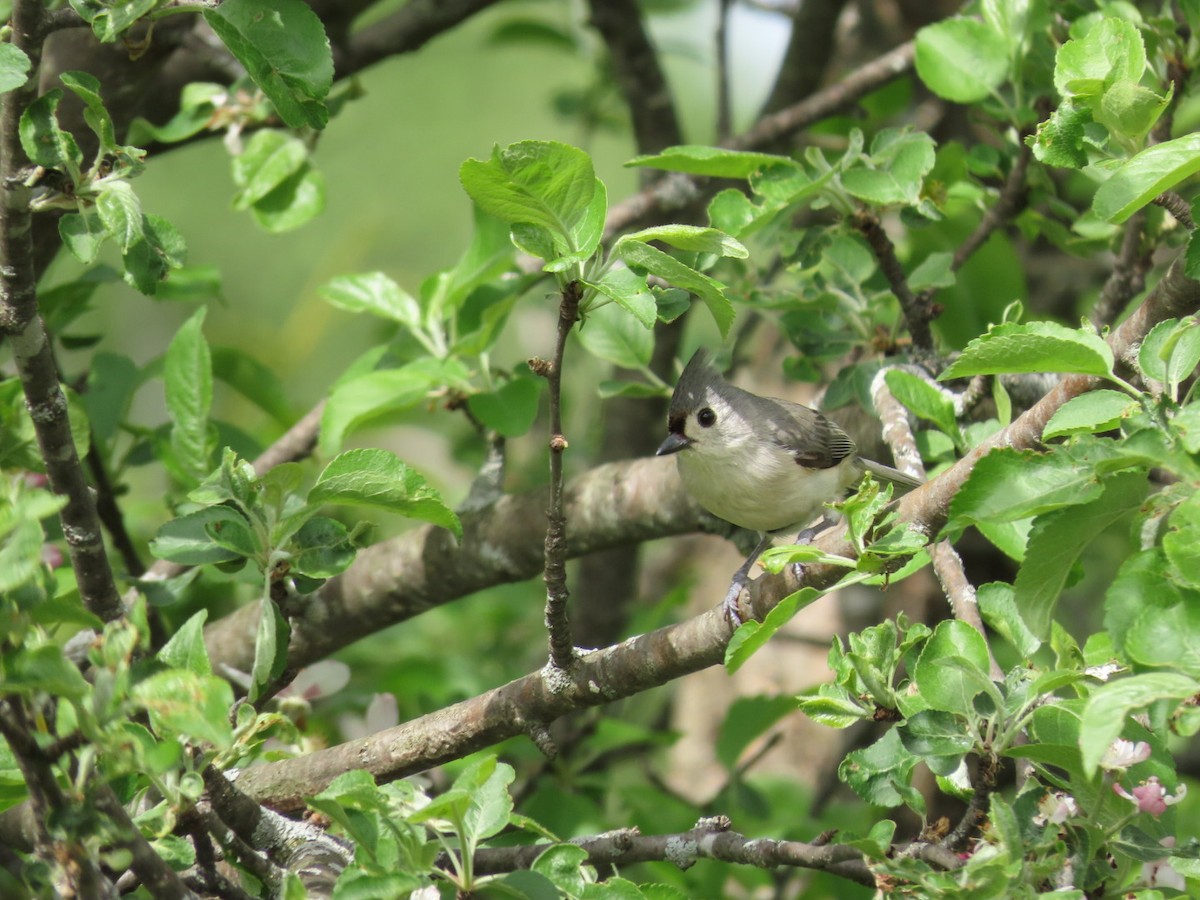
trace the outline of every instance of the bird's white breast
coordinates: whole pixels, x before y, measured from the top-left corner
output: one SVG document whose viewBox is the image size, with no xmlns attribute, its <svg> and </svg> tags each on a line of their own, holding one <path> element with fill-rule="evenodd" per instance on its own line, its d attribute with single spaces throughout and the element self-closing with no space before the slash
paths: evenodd
<svg viewBox="0 0 1200 900">
<path fill-rule="evenodd" d="M 851 456 L 835 467 L 820 469 L 805 468 L 796 463 L 792 456 L 776 445 L 760 441 L 746 441 L 722 455 L 690 447 L 677 454 L 679 472 L 687 490 L 712 514 L 742 527 L 763 532 L 797 530 L 812 523 L 822 513 L 823 505 L 839 496 L 861 473 L 856 457 Z"/>
</svg>

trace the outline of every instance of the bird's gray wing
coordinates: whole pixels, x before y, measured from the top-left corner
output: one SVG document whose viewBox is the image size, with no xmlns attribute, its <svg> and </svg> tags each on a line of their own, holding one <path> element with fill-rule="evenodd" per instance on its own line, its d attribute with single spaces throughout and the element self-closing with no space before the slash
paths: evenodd
<svg viewBox="0 0 1200 900">
<path fill-rule="evenodd" d="M 759 401 L 757 421 L 764 422 L 766 437 L 791 454 L 798 464 L 810 468 L 832 468 L 856 453 L 856 447 L 852 439 L 834 422 L 822 414 L 803 405 L 788 400 L 754 398 Z"/>
</svg>

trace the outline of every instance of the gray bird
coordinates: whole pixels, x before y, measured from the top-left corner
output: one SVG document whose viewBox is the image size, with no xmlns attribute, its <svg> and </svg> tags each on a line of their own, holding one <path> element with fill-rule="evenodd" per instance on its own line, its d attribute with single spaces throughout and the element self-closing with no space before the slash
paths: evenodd
<svg viewBox="0 0 1200 900">
<path fill-rule="evenodd" d="M 709 354 L 701 348 L 690 359 L 674 390 L 668 413 L 668 435 L 657 450 L 657 455 L 676 454 L 678 469 L 685 488 L 709 512 L 740 527 L 760 532 L 760 541 L 735 576 L 723 605 L 735 625 L 741 624 L 736 602 L 753 564 L 771 540 L 772 533 L 791 533 L 811 524 L 823 511 L 826 503 L 839 497 L 867 472 L 909 490 L 921 483 L 893 468 L 858 456 L 854 442 L 837 424 L 819 412 L 787 400 L 761 397 L 727 383 L 712 365 Z M 806 542 L 815 532 L 801 534 Z"/>
</svg>

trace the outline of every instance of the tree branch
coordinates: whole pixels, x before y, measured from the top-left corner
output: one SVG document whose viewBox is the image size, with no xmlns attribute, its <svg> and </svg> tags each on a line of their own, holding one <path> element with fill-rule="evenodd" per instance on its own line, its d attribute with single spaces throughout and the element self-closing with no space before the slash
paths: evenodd
<svg viewBox="0 0 1200 900">
<path fill-rule="evenodd" d="M 931 325 L 936 310 L 927 294 L 915 295 L 909 287 L 904 269 L 895 252 L 895 248 L 876 213 L 863 206 L 851 218 L 851 223 L 863 236 L 876 258 L 893 294 L 898 300 L 916 351 L 927 358 L 933 355 L 934 347 Z"/>
<path fill-rule="evenodd" d="M 12 41 L 31 61 L 31 75 L 24 85 L 0 96 L 0 312 L 0 332 L 8 336 L 51 489 L 68 500 L 59 517 L 82 600 L 90 611 L 107 622 L 121 616 L 123 610 L 104 545 L 100 521 L 70 430 L 66 399 L 60 385 L 50 340 L 37 309 L 36 268 L 32 238 L 31 193 L 22 171 L 30 164 L 19 139 L 19 121 L 24 110 L 35 98 L 44 30 L 42 3 L 37 0 L 18 0 L 13 4 Z"/>
</svg>

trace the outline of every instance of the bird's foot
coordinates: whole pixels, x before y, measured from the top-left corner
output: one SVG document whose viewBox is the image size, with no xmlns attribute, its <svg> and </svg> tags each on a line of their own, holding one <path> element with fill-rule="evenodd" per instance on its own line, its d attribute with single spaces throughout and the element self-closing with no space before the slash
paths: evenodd
<svg viewBox="0 0 1200 900">
<path fill-rule="evenodd" d="M 739 572 L 734 576 L 728 592 L 721 605 L 722 609 L 736 630 L 743 622 L 739 609 L 738 601 L 742 591 L 748 583 L 748 578 L 745 573 Z"/>
</svg>

